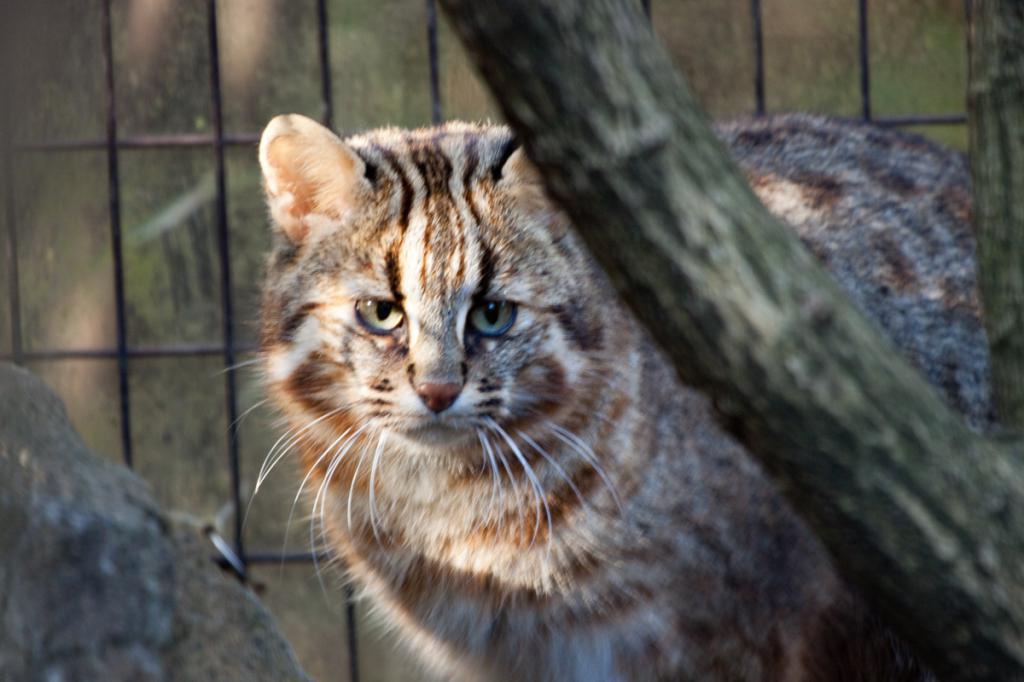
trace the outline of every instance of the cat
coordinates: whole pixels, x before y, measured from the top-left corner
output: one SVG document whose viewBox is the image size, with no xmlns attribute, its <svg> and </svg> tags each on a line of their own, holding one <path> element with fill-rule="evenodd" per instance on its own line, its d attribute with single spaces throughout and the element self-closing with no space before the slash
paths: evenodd
<svg viewBox="0 0 1024 682">
<path fill-rule="evenodd" d="M 884 681 L 934 679 L 840 579 L 826 552 L 748 453 L 718 426 L 710 400 L 683 384 L 616 296 L 562 212 L 548 200 L 537 172 L 506 127 L 457 123 L 415 130 L 379 129 L 344 139 L 301 115 L 275 117 L 264 131 L 258 151 L 275 242 L 268 260 L 261 320 L 262 367 L 269 393 L 291 427 L 277 458 L 294 447 L 315 524 L 379 617 L 440 679 L 599 681 L 607 680 Z M 857 304 L 978 430 L 991 421 L 987 349 L 980 319 L 964 158 L 916 136 L 823 117 L 784 115 L 722 124 L 716 131 L 765 205 L 791 225 Z"/>
</svg>

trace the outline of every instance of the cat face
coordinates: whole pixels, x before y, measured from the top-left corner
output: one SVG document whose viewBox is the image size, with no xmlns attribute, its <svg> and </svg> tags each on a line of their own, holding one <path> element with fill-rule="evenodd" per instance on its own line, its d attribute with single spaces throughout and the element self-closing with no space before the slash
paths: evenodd
<svg viewBox="0 0 1024 682">
<path fill-rule="evenodd" d="M 538 422 L 554 419 L 597 386 L 608 304 L 593 268 L 561 214 L 547 201 L 536 173 L 505 128 L 456 124 L 418 131 L 380 130 L 342 141 L 313 121 L 295 115 L 273 119 L 262 137 L 260 157 L 268 203 L 276 228 L 264 297 L 261 342 L 271 392 L 293 422 L 319 422 L 325 437 L 343 431 L 385 432 L 416 450 L 480 456 L 480 430 L 499 438 L 502 431 L 526 434 Z"/>
</svg>

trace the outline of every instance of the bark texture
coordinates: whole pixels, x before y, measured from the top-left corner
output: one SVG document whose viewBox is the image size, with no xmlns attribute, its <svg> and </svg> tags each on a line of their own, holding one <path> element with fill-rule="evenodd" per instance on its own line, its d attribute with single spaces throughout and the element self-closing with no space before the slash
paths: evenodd
<svg viewBox="0 0 1024 682">
<path fill-rule="evenodd" d="M 979 271 L 986 315 L 986 327 L 992 351 L 993 384 L 998 412 L 1002 426 L 1024 431 L 1024 265 L 1024 3 L 1020 0 L 975 0 L 972 5 L 971 39 L 972 43 L 969 98 L 971 159 L 975 201 L 973 214 L 979 241 Z"/>
<path fill-rule="evenodd" d="M 762 207 L 710 131 L 707 121 L 652 33 L 638 3 L 626 0 L 441 0 L 456 28 L 555 198 L 566 209 L 625 300 L 672 359 L 681 377 L 712 395 L 727 427 L 760 459 L 830 549 L 841 572 L 914 647 L 943 680 L 1024 680 L 1024 475 L 1020 443 L 989 440 L 969 430 L 842 295 L 793 234 Z"/>
</svg>

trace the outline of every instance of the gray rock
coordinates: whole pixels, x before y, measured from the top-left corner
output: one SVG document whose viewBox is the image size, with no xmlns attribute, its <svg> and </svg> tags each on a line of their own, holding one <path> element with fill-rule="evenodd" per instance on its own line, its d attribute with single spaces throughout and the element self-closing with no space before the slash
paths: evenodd
<svg viewBox="0 0 1024 682">
<path fill-rule="evenodd" d="M 70 426 L 62 403 L 38 379 L 21 369 L 0 362 L 0 681 L 77 682 L 81 680 L 164 682 L 207 680 L 269 681 L 308 680 L 267 612 L 249 592 L 209 561 L 208 547 L 194 531 L 172 524 L 155 502 L 146 483 L 126 469 L 104 461 L 90 452 Z"/>
</svg>

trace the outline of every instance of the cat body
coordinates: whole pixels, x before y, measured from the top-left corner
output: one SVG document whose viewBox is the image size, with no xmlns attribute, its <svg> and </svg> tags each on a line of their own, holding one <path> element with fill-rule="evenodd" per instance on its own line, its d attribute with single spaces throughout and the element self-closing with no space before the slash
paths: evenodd
<svg viewBox="0 0 1024 682">
<path fill-rule="evenodd" d="M 769 681 L 931 679 L 841 581 L 825 552 L 747 452 L 717 426 L 709 399 L 680 383 L 664 357 L 621 304 L 563 215 L 547 199 L 537 174 L 504 127 L 455 124 L 413 131 L 385 129 L 341 140 L 306 118 L 277 117 L 264 133 L 259 154 L 276 235 L 264 295 L 261 341 L 268 390 L 286 417 L 317 527 L 390 632 L 409 644 L 437 676 L 469 680 L 734 680 Z M 962 157 L 905 134 L 816 117 L 786 116 L 725 124 L 717 131 L 767 207 L 791 224 L 858 304 L 975 426 L 989 419 L 987 352 L 978 312 L 965 166 Z"/>
</svg>

